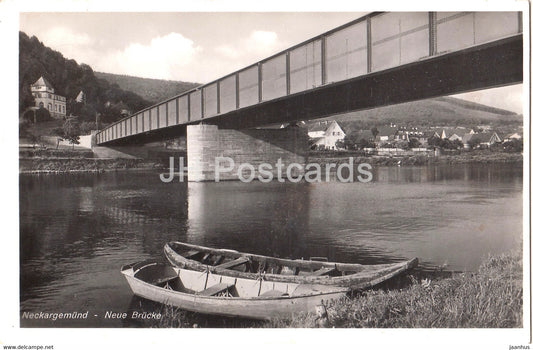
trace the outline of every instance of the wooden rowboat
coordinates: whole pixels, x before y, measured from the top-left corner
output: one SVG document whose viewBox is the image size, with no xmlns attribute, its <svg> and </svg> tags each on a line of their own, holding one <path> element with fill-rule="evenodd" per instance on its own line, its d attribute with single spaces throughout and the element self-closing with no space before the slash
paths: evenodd
<svg viewBox="0 0 533 350">
<path fill-rule="evenodd" d="M 199 271 L 207 271 L 226 276 L 247 278 L 251 279 L 260 276 L 264 281 L 319 284 L 343 287 L 347 287 L 352 290 L 361 290 L 369 288 L 398 275 L 407 270 L 417 266 L 418 262 L 417 258 L 397 263 L 370 265 L 353 264 L 308 260 L 297 260 L 283 259 L 247 253 L 243 253 L 233 250 L 211 248 L 179 242 L 170 242 L 165 245 L 164 252 L 169 262 L 174 266 Z"/>
<path fill-rule="evenodd" d="M 256 319 L 270 319 L 278 317 L 287 317 L 300 312 L 315 312 L 315 308 L 330 300 L 342 299 L 350 289 L 331 286 L 277 282 L 270 282 L 259 279 L 248 279 L 228 276 L 173 267 L 168 265 L 151 261 L 147 261 L 123 266 L 121 270 L 134 294 L 153 301 L 195 312 L 228 316 L 237 316 Z"/>
</svg>

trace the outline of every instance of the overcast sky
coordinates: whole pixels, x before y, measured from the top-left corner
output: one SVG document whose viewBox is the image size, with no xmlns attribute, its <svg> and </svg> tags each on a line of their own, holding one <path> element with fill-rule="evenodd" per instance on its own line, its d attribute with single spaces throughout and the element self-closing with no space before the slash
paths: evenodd
<svg viewBox="0 0 533 350">
<path fill-rule="evenodd" d="M 97 71 L 151 78 L 206 83 L 319 34 L 362 16 L 364 12 L 292 13 L 272 12 L 252 13 L 99 13 L 20 13 L 20 30 L 31 36 L 35 35 L 47 46 L 59 51 L 66 57 L 89 65 Z M 482 91 L 456 96 L 477 102 L 522 113 L 522 85 Z"/>
</svg>

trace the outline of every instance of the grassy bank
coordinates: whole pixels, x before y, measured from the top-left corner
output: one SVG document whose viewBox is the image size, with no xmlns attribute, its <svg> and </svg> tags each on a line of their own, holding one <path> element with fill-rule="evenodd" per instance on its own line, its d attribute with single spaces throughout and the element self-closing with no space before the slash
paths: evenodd
<svg viewBox="0 0 533 350">
<path fill-rule="evenodd" d="M 449 278 L 433 281 L 429 279 L 418 280 L 414 279 L 409 287 L 398 290 L 371 290 L 351 299 L 347 298 L 327 307 L 328 319 L 328 327 L 339 327 L 408 328 L 513 328 L 522 326 L 523 291 L 522 278 L 522 257 L 518 252 L 487 259 L 476 273 L 456 274 Z M 264 325 L 268 327 L 317 327 L 316 315 L 302 315 L 289 320 L 277 320 Z"/>
<path fill-rule="evenodd" d="M 162 319 L 139 325 L 145 327 L 252 327 L 275 328 L 329 327 L 346 328 L 514 328 L 522 326 L 523 291 L 522 280 L 522 253 L 516 252 L 487 259 L 476 273 L 458 273 L 446 278 L 431 279 L 413 274 L 407 276 L 408 285 L 400 289 L 391 289 L 387 290 L 383 287 L 361 293 L 326 306 L 327 319 L 318 320 L 316 314 L 303 314 L 295 316 L 291 319 L 280 319 L 266 322 L 202 315 L 188 312 L 169 306 L 161 306 L 157 309 L 162 313 Z"/>
</svg>

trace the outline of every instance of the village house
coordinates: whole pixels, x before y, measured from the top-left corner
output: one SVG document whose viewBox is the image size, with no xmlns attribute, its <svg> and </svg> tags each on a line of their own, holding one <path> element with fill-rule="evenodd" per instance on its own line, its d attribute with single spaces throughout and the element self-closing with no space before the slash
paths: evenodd
<svg viewBox="0 0 533 350">
<path fill-rule="evenodd" d="M 520 134 L 516 133 L 510 133 L 505 136 L 503 140 L 505 142 L 509 142 L 515 140 L 521 140 L 522 138 L 522 136 Z"/>
<path fill-rule="evenodd" d="M 346 135 L 346 133 L 342 127 L 335 121 L 329 122 L 320 122 L 311 127 L 308 131 L 308 135 L 311 139 L 311 148 L 322 148 L 329 150 L 337 150 L 337 141 L 342 141 Z"/>
<path fill-rule="evenodd" d="M 463 137 L 463 141 L 465 148 L 469 148 L 471 143 L 479 143 L 479 147 L 490 147 L 497 143 L 501 143 L 502 141 L 498 134 L 495 132 L 485 132 L 481 133 L 470 134 L 464 138 Z"/>
<path fill-rule="evenodd" d="M 413 134 L 406 130 L 399 130 L 396 136 L 396 139 L 400 140 L 409 141 L 410 139 L 410 137 L 415 137 L 410 135 L 414 135 Z"/>
<path fill-rule="evenodd" d="M 386 126 L 378 127 L 378 133 L 376 137 L 377 141 L 391 141 L 395 139 L 398 134 L 398 128 L 394 125 L 390 125 L 392 126 Z"/>
<path fill-rule="evenodd" d="M 433 131 L 434 136 L 438 137 L 442 139 L 448 139 L 451 141 L 458 140 L 462 140 L 465 135 L 470 134 L 474 134 L 474 131 L 472 129 L 468 129 L 463 127 L 459 127 L 455 128 L 438 128 Z"/>
<path fill-rule="evenodd" d="M 468 143 L 472 138 L 475 133 L 473 129 L 468 129 L 464 127 L 458 127 L 454 128 L 450 127 L 441 127 L 430 131 L 425 134 L 427 138 L 434 137 L 438 137 L 442 139 L 447 139 L 451 141 L 455 141 L 457 140 L 462 142 L 464 148 L 470 148 Z"/>
<path fill-rule="evenodd" d="M 417 127 L 407 127 L 404 126 L 400 127 L 396 136 L 396 139 L 399 140 L 410 141 L 411 137 L 412 138 L 420 139 L 423 135 L 423 132 L 419 131 Z"/>
<path fill-rule="evenodd" d="M 465 148 L 470 148 L 470 142 L 472 138 L 473 135 L 476 135 L 474 134 L 465 134 L 462 139 L 464 149 Z"/>
<path fill-rule="evenodd" d="M 53 118 L 64 118 L 66 115 L 66 98 L 55 93 L 54 89 L 50 83 L 42 76 L 31 86 L 31 92 L 35 100 L 36 107 L 42 108 L 46 108 L 50 113 Z"/>
<path fill-rule="evenodd" d="M 75 100 L 76 102 L 81 103 L 85 103 L 86 101 L 85 93 L 82 91 L 80 91 Z"/>
</svg>

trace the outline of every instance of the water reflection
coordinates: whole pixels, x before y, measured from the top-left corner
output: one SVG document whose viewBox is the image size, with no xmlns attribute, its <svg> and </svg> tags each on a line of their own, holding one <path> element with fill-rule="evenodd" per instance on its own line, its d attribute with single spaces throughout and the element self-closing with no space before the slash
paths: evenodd
<svg viewBox="0 0 533 350">
<path fill-rule="evenodd" d="M 265 184 L 258 182 L 251 185 L 234 181 L 223 183 L 189 183 L 189 225 L 186 241 L 201 244 L 207 244 L 220 247 L 231 243 L 231 248 L 254 253 L 267 254 L 276 256 L 299 257 L 305 249 L 305 234 L 308 230 L 309 214 L 309 186 L 305 184 L 287 184 L 275 183 Z"/>
<path fill-rule="evenodd" d="M 437 182 L 442 183 L 453 182 L 460 180 L 466 183 L 477 182 L 481 184 L 489 185 L 493 183 L 507 183 L 512 182 L 518 185 L 522 184 L 522 178 L 521 174 L 523 170 L 521 164 L 512 164 L 494 165 L 472 164 L 428 165 L 430 166 L 404 167 L 400 166 L 392 167 L 373 167 L 373 182 L 380 182 L 409 183 L 420 183 Z"/>
</svg>

